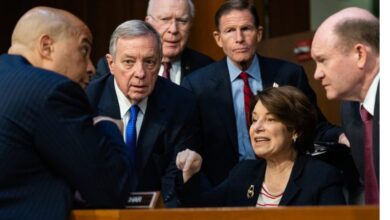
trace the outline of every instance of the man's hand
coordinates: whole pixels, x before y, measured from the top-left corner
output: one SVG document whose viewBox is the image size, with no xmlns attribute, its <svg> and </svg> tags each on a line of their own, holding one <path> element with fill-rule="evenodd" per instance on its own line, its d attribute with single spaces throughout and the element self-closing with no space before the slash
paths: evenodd
<svg viewBox="0 0 390 220">
<path fill-rule="evenodd" d="M 195 173 L 199 172 L 200 169 L 202 164 L 202 158 L 199 154 L 194 151 L 187 149 L 186 150 L 179 152 L 176 158 L 176 162 L 177 168 L 183 172 L 183 180 L 185 184 Z"/>
<path fill-rule="evenodd" d="M 106 116 L 98 116 L 93 118 L 93 124 L 95 125 L 100 122 L 103 121 L 109 121 L 117 125 L 117 126 L 121 133 L 123 133 L 124 126 L 122 120 L 114 119 L 110 117 Z"/>
</svg>

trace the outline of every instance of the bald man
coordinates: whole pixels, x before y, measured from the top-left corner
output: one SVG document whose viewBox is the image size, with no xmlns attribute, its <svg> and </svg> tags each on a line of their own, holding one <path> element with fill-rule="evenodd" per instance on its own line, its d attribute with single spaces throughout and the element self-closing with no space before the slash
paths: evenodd
<svg viewBox="0 0 390 220">
<path fill-rule="evenodd" d="M 121 208 L 127 200 L 131 190 L 135 189 L 133 166 L 119 131 L 113 123 L 105 121 L 93 125 L 91 109 L 83 89 L 88 82 L 89 74 L 95 71 L 90 59 L 92 37 L 89 29 L 81 20 L 66 11 L 45 7 L 38 7 L 30 10 L 19 19 L 12 36 L 12 44 L 7 54 L 0 55 L 0 205 L 0 219 L 69 219 L 74 192 L 76 189 L 91 207 Z"/>
<path fill-rule="evenodd" d="M 316 32 L 313 40 L 311 54 L 317 65 L 316 70 L 314 75 L 315 79 L 320 80 L 326 91 L 327 98 L 343 100 L 342 107 L 342 121 L 348 138 L 351 142 L 351 151 L 360 174 L 363 180 L 365 191 L 364 196 L 366 204 L 379 204 L 379 80 L 380 76 L 379 71 L 379 21 L 376 17 L 366 10 L 360 8 L 352 7 L 338 12 L 326 19 L 320 26 Z"/>
</svg>

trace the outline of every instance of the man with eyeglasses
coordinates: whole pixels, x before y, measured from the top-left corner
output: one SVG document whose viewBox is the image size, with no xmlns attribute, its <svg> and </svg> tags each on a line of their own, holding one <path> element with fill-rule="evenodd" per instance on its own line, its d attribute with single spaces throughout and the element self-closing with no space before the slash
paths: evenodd
<svg viewBox="0 0 390 220">
<path fill-rule="evenodd" d="M 264 57 L 256 54 L 258 45 L 261 40 L 263 28 L 259 24 L 259 19 L 255 7 L 246 1 L 239 1 L 226 1 L 217 11 L 215 17 L 216 30 L 213 34 L 217 44 L 222 48 L 227 57 L 220 61 L 195 71 L 183 80 L 182 86 L 193 91 L 198 100 L 199 108 L 203 147 L 200 151 L 203 159 L 202 169 L 214 187 L 227 177 L 232 167 L 240 160 L 255 159 L 255 155 L 251 146 L 248 131 L 251 124 L 250 115 L 251 96 L 258 91 L 270 86 L 290 85 L 300 88 L 311 100 L 316 107 L 316 97 L 314 92 L 310 87 L 304 70 L 301 66 L 282 60 Z M 316 134 L 316 140 L 338 142 L 347 139 L 341 129 L 329 124 L 318 108 L 318 122 Z M 264 143 L 273 143 L 269 137 L 264 136 Z"/>
<path fill-rule="evenodd" d="M 180 85 L 183 78 L 191 72 L 199 68 L 214 62 L 210 57 L 186 47 L 190 33 L 190 31 L 195 14 L 195 9 L 191 0 L 150 0 L 148 4 L 147 14 L 145 21 L 153 26 L 159 33 L 162 41 L 163 51 L 163 56 L 159 75 L 179 85 Z M 93 78 L 97 78 L 101 75 L 109 74 L 110 72 L 108 68 L 106 59 L 103 58 L 98 61 L 96 74 Z"/>
<path fill-rule="evenodd" d="M 150 0 L 148 5 L 147 14 L 145 21 L 149 23 L 159 32 L 163 46 L 163 57 L 159 75 L 169 79 L 173 82 L 180 85 L 183 78 L 191 72 L 199 68 L 207 65 L 213 62 L 213 60 L 207 56 L 191 49 L 186 46 L 189 37 L 190 31 L 195 14 L 194 6 L 191 0 Z"/>
</svg>

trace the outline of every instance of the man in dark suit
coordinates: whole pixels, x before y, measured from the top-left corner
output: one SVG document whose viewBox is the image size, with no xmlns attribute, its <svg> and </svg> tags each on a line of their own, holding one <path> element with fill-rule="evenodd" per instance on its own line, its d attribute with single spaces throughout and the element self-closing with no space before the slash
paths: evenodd
<svg viewBox="0 0 390 220">
<path fill-rule="evenodd" d="M 305 72 L 301 66 L 281 60 L 263 57 L 256 54 L 257 46 L 261 39 L 262 31 L 255 7 L 245 1 L 226 1 L 216 13 L 215 20 L 217 29 L 214 33 L 215 40 L 227 56 L 227 58 L 198 70 L 184 78 L 182 85 L 192 91 L 197 98 L 202 128 L 202 147 L 201 154 L 203 158 L 203 164 L 202 169 L 213 185 L 217 185 L 228 176 L 229 171 L 239 160 L 250 159 L 256 159 L 250 141 L 248 131 L 249 122 L 245 119 L 249 117 L 250 94 L 269 86 L 290 85 L 299 88 L 311 99 L 312 103 L 316 106 L 316 97 L 314 92 L 310 87 Z M 317 135 L 316 140 L 337 142 L 342 133 L 340 129 L 329 124 L 318 108 L 319 122 L 317 128 Z M 216 158 L 221 158 L 217 163 Z"/>
<path fill-rule="evenodd" d="M 137 20 L 132 20 L 119 25 L 112 35 L 110 46 L 110 52 L 107 56 L 108 63 L 112 74 L 99 78 L 92 82 L 87 89 L 87 93 L 96 113 L 100 115 L 104 115 L 123 120 L 125 127 L 129 126 L 132 119 L 136 118 L 136 124 L 137 138 L 135 146 L 135 156 L 138 180 L 137 191 L 162 191 L 163 199 L 166 206 L 171 207 L 177 206 L 174 186 L 178 173 L 174 160 L 177 152 L 187 147 L 196 147 L 193 114 L 195 110 L 195 98 L 189 91 L 157 75 L 160 65 L 162 54 L 159 35 L 150 24 Z M 138 106 L 138 113 L 131 113 L 132 106 Z M 126 142 L 129 143 L 128 136 L 125 131 L 124 136 Z"/>
<path fill-rule="evenodd" d="M 87 26 L 75 16 L 66 11 L 45 7 L 38 7 L 30 10 L 18 21 L 12 36 L 12 43 L 8 53 L 0 56 L 0 205 L 0 219 L 69 219 L 75 189 L 91 207 L 110 208 L 118 208 L 123 207 L 131 191 L 135 189 L 133 165 L 119 132 L 115 124 L 105 121 L 93 125 L 92 112 L 86 96 L 81 86 L 85 86 L 94 68 L 89 57 L 91 48 L 92 36 Z M 104 137 L 102 131 L 113 138 Z"/>
<path fill-rule="evenodd" d="M 190 48 L 186 47 L 190 33 L 192 22 L 195 16 L 195 9 L 191 0 L 150 0 L 148 4 L 147 14 L 145 21 L 152 25 L 159 33 L 161 37 L 163 54 L 161 68 L 160 66 L 159 75 L 169 79 L 179 85 L 184 77 L 193 71 L 199 68 L 207 65 L 213 62 L 211 58 Z M 109 71 L 106 59 L 103 58 L 99 60 L 97 67 L 97 72 L 94 78 L 98 78 L 101 75 L 109 74 Z M 169 74 L 164 68 L 169 67 Z"/>
<path fill-rule="evenodd" d="M 312 57 L 316 61 L 317 67 L 314 75 L 315 79 L 320 80 L 326 91 L 327 98 L 345 100 L 342 104 L 342 123 L 348 137 L 351 142 L 351 152 L 360 174 L 364 181 L 365 194 L 365 204 L 379 204 L 379 76 L 379 21 L 376 17 L 366 10 L 358 8 L 348 8 L 338 12 L 327 19 L 320 25 L 314 37 L 312 47 Z"/>
</svg>

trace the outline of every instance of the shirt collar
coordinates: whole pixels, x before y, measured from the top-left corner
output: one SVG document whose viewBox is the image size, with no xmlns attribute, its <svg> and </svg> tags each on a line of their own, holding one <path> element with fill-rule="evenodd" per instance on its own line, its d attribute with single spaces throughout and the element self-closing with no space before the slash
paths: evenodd
<svg viewBox="0 0 390 220">
<path fill-rule="evenodd" d="M 126 114 L 132 105 L 132 104 L 130 101 L 123 93 L 120 89 L 115 78 L 114 83 L 115 90 L 117 97 L 119 106 L 121 119 L 123 119 Z M 144 115 L 146 110 L 148 97 L 146 97 L 139 103 L 138 104 L 139 109 L 140 107 L 140 113 L 141 111 Z"/>
<path fill-rule="evenodd" d="M 250 76 L 258 81 L 260 81 L 260 69 L 258 59 L 256 55 L 255 55 L 249 67 L 245 72 L 249 74 Z M 234 64 L 232 60 L 228 57 L 227 58 L 227 64 L 231 82 L 233 82 L 239 75 L 239 74 L 244 71 L 242 70 L 235 65 Z"/>
<path fill-rule="evenodd" d="M 377 90 L 379 82 L 380 74 L 378 73 L 371 84 L 368 90 L 365 98 L 363 103 L 362 104 L 367 111 L 372 115 L 374 115 L 375 103 Z"/>
</svg>

